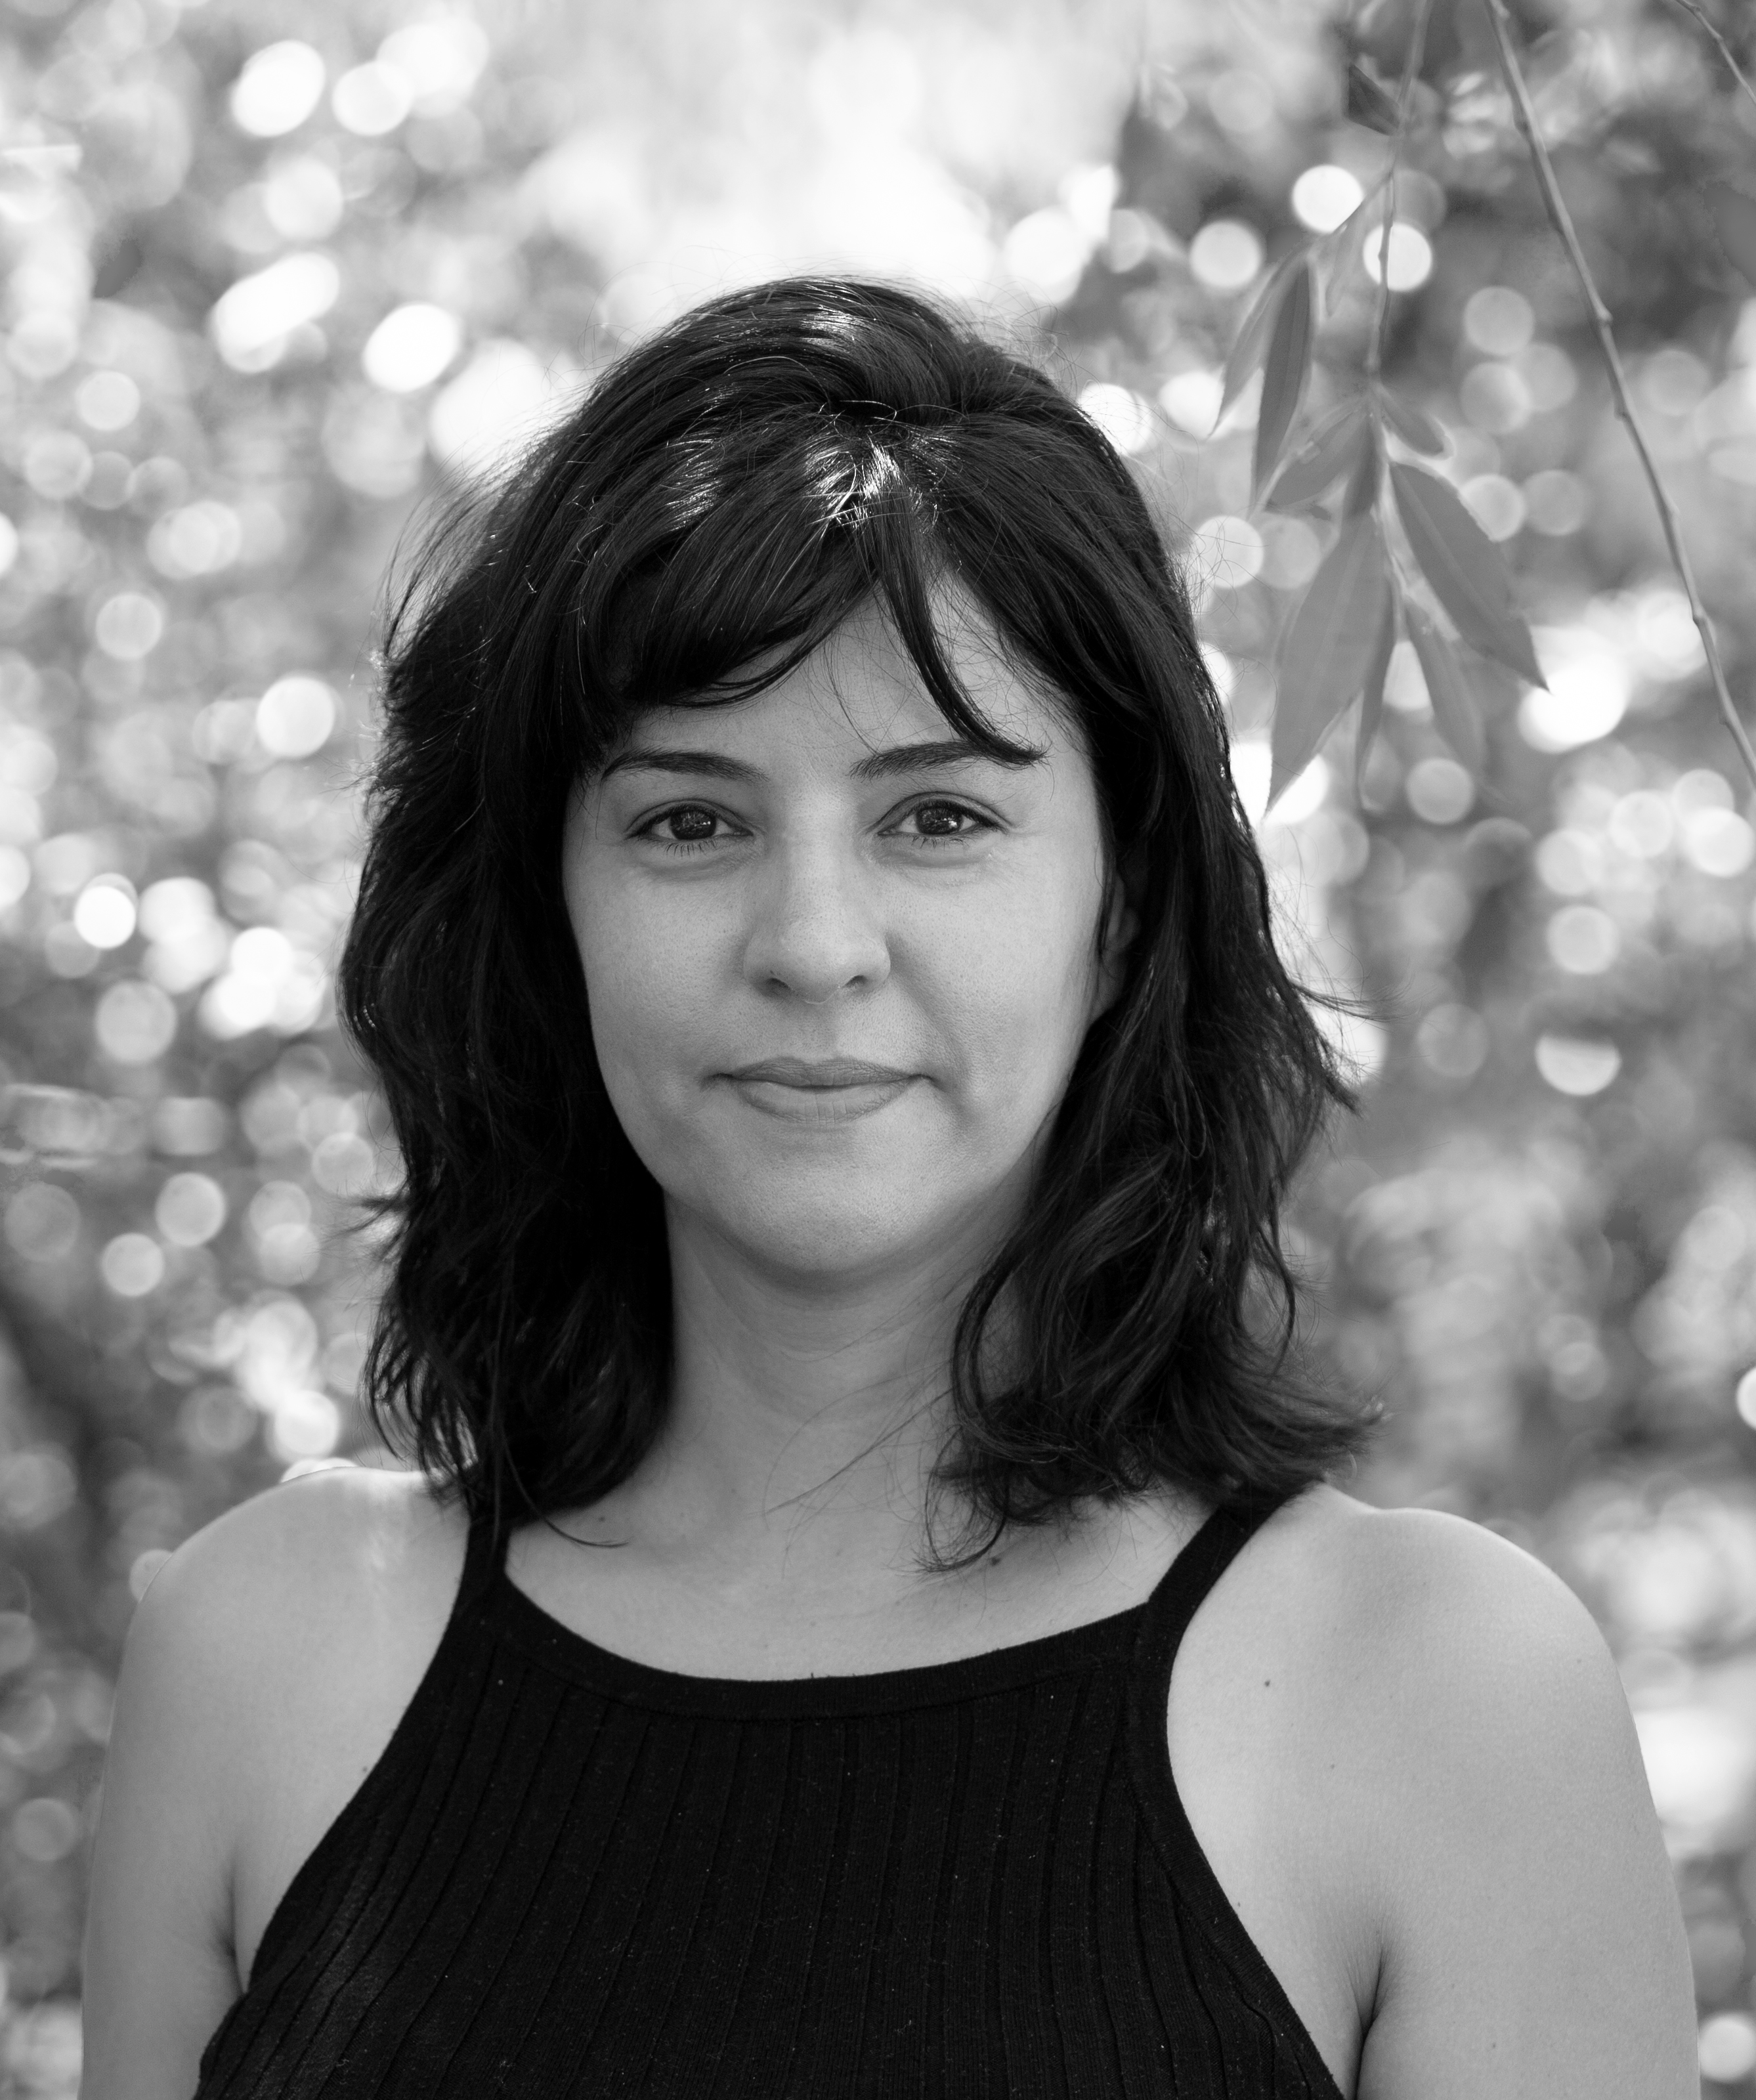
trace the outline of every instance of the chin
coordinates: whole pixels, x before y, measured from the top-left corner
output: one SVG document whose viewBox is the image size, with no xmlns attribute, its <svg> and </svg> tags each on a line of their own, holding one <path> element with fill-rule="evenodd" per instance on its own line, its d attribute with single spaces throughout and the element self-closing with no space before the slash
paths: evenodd
<svg viewBox="0 0 1756 2100">
<path fill-rule="evenodd" d="M 869 1179 L 844 1173 L 751 1177 L 735 1191 L 713 1191 L 715 1200 L 683 1199 L 681 1205 L 746 1261 L 779 1279 L 819 1286 L 853 1285 L 941 1253 L 960 1238 L 963 1218 L 942 1217 L 916 1178 L 911 1185 L 872 1186 Z"/>
</svg>

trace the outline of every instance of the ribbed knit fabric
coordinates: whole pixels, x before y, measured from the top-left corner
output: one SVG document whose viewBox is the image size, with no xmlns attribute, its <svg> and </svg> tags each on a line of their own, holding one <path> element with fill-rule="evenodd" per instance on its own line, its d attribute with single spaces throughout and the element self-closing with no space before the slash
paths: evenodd
<svg viewBox="0 0 1756 2100">
<path fill-rule="evenodd" d="M 448 1630 L 389 1747 L 295 1877 L 264 1934 L 251 1982 L 208 2045 L 196 2100 L 1340 2100 L 1308 2033 L 1223 1894 L 1185 1816 L 1169 1768 L 1166 1716 L 1171 1662 L 1193 1611 L 1261 1519 L 1218 1512 L 1185 1547 L 1145 1604 L 1095 1623 L 961 1661 L 871 1674 L 771 1682 L 697 1679 L 617 1657 L 563 1627 L 513 1585 L 478 1527 Z"/>
</svg>

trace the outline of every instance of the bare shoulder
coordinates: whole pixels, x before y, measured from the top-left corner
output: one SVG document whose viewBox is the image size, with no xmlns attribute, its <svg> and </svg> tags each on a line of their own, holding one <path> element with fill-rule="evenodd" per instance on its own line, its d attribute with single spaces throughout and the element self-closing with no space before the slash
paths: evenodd
<svg viewBox="0 0 1756 2100">
<path fill-rule="evenodd" d="M 1374 1508 L 1330 1488 L 1317 1488 L 1302 1496 L 1270 1520 L 1261 1535 L 1264 1576 L 1299 1577 L 1292 1591 L 1305 1634 L 1326 1626 L 1326 1667 L 1343 1672 L 1351 1696 L 1382 1694 L 1403 1711 L 1418 1686 L 1436 1697 L 1483 1698 L 1540 1688 L 1563 1707 L 1571 1700 L 1617 1714 L 1626 1710 L 1613 1661 L 1589 1612 L 1563 1581 L 1533 1555 L 1486 1527 L 1436 1511 Z"/>
<path fill-rule="evenodd" d="M 187 1754 L 231 1842 L 236 1899 L 288 1848 L 305 1843 L 312 1819 L 326 1823 L 387 1742 L 442 1636 L 461 1574 L 467 1526 L 461 1511 L 439 1503 L 421 1475 L 350 1467 L 316 1472 L 274 1488 L 227 1512 L 187 1542 L 158 1573 L 143 1599 L 129 1643 L 143 1652 L 136 1675 L 155 1680 L 154 1701 L 190 1718 Z"/>
<path fill-rule="evenodd" d="M 188 1540 L 153 1578 L 130 1629 L 130 1646 L 150 1643 L 201 1669 L 204 1657 L 226 1669 L 248 1657 L 270 1667 L 315 1647 L 332 1661 L 388 1615 L 418 1617 L 438 1601 L 461 1566 L 465 1533 L 461 1514 L 440 1505 L 420 1474 L 373 1468 L 338 1466 L 283 1483 L 230 1510 Z"/>
<path fill-rule="evenodd" d="M 89 2100 L 170 2100 L 192 2089 L 199 2054 L 249 1970 L 249 1948 L 239 1929 L 240 1885 L 273 1877 L 313 1838 L 393 1727 L 443 1628 L 463 1557 L 463 1520 L 436 1503 L 420 1477 L 339 1467 L 278 1486 L 228 1512 L 184 1543 L 159 1572 L 139 1604 L 126 1643 L 94 1856 L 86 1944 L 86 2065 L 82 2090 Z"/>
<path fill-rule="evenodd" d="M 1360 2100 L 1476 2100 L 1478 2095 L 1677 2100 L 1696 2091 L 1692 1988 L 1677 1900 L 1620 1678 L 1596 1624 L 1567 1585 L 1532 1555 L 1480 1525 L 1432 1511 L 1374 1510 L 1329 1489 L 1304 1496 L 1264 1529 L 1259 1577 L 1288 1597 L 1308 1665 L 1299 1673 L 1301 1732 L 1323 1795 L 1333 1845 L 1377 1939 L 1375 1979 L 1359 2076 Z"/>
</svg>

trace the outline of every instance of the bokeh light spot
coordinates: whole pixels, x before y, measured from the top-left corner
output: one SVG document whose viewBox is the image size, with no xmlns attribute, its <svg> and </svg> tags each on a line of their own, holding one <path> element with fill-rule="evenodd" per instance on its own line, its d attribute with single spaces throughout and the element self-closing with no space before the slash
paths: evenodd
<svg viewBox="0 0 1756 2100">
<path fill-rule="evenodd" d="M 320 1187 L 337 1196 L 351 1198 L 364 1194 L 373 1186 L 377 1164 L 372 1147 L 363 1137 L 349 1132 L 334 1132 L 321 1140 L 312 1155 L 312 1174 Z"/>
<path fill-rule="evenodd" d="M 224 1142 L 232 1119 L 223 1103 L 209 1097 L 165 1096 L 155 1106 L 152 1120 L 152 1141 L 159 1151 L 174 1157 L 202 1156 L 217 1151 Z"/>
<path fill-rule="evenodd" d="M 1214 291 L 1238 292 L 1252 282 L 1262 267 L 1264 250 L 1261 236 L 1253 227 L 1238 219 L 1222 218 L 1211 220 L 1199 229 L 1190 245 L 1189 257 L 1189 269 L 1198 281 Z"/>
<path fill-rule="evenodd" d="M 1213 430 L 1223 394 L 1222 375 L 1216 370 L 1197 368 L 1172 375 L 1158 388 L 1158 400 L 1167 417 L 1189 435 L 1206 438 Z"/>
<path fill-rule="evenodd" d="M 362 354 L 362 368 L 373 384 L 396 393 L 415 391 L 436 381 L 455 360 L 463 336 L 459 320 L 446 308 L 427 302 L 414 302 L 396 307 L 380 321 L 368 339 Z"/>
<path fill-rule="evenodd" d="M 1024 216 L 1010 228 L 1001 247 L 1001 260 L 1008 276 L 1032 295 L 1052 305 L 1057 305 L 1070 296 L 1081 280 L 1091 246 L 1070 213 L 1059 206 L 1049 206 Z"/>
<path fill-rule="evenodd" d="M 1404 787 L 1410 808 L 1426 822 L 1443 826 L 1455 823 L 1468 813 L 1475 800 L 1475 783 L 1466 767 L 1441 755 L 1419 759 L 1410 770 Z"/>
<path fill-rule="evenodd" d="M 1699 2068 L 1705 2077 L 1722 2084 L 1734 2084 L 1745 2079 L 1756 2067 L 1756 2023 L 1745 2013 L 1722 2011 L 1703 2021 L 1698 2036 Z"/>
<path fill-rule="evenodd" d="M 228 1386 L 201 1388 L 187 1398 L 179 1413 L 178 1428 L 186 1445 L 196 1451 L 225 1455 L 240 1450 L 254 1437 L 260 1418 L 240 1394 Z"/>
<path fill-rule="evenodd" d="M 1491 285 L 1478 288 L 1465 302 L 1463 318 L 1465 337 L 1474 347 L 1491 358 L 1514 357 L 1530 343 L 1535 333 L 1535 313 L 1528 298 L 1511 287 Z"/>
<path fill-rule="evenodd" d="M 1523 427 L 1529 420 L 1534 406 L 1528 384 L 1516 365 L 1490 360 L 1475 364 L 1464 375 L 1459 387 L 1459 405 L 1467 421 L 1476 429 L 1494 437 L 1505 436 Z"/>
<path fill-rule="evenodd" d="M 1608 735 L 1621 722 L 1632 695 L 1633 677 L 1625 654 L 1593 628 L 1580 625 L 1562 629 L 1538 628 L 1534 633 L 1535 647 L 1547 682 L 1546 688 L 1530 687 L 1523 696 L 1517 715 L 1520 734 L 1534 749 L 1552 753 L 1569 750 Z"/>
<path fill-rule="evenodd" d="M 100 951 L 121 947 L 132 937 L 136 924 L 136 909 L 132 886 L 122 877 L 102 876 L 85 887 L 74 906 L 73 924 L 82 938 Z"/>
<path fill-rule="evenodd" d="M 1560 1092 L 1574 1097 L 1588 1097 L 1604 1091 L 1617 1076 L 1621 1065 L 1621 1052 L 1614 1043 L 1605 1040 L 1545 1033 L 1536 1042 L 1534 1054 L 1538 1070 L 1546 1083 Z"/>
<path fill-rule="evenodd" d="M 156 1289 L 164 1278 L 165 1264 L 163 1251 L 153 1238 L 137 1232 L 118 1235 L 107 1242 L 99 1255 L 99 1272 L 106 1286 L 117 1295 L 130 1299 L 143 1297 Z"/>
<path fill-rule="evenodd" d="M 43 1796 L 24 1802 L 15 1812 L 10 1827 L 13 1844 L 23 1857 L 39 1865 L 47 1865 L 68 1857 L 79 1844 L 82 1828 L 78 1812 L 70 1803 L 55 1797 Z"/>
<path fill-rule="evenodd" d="M 276 1455 L 285 1460 L 322 1458 L 333 1454 L 340 1439 L 342 1420 L 340 1407 L 329 1396 L 314 1389 L 298 1389 L 285 1394 L 275 1404 L 269 1418 L 269 1443 Z"/>
<path fill-rule="evenodd" d="M 1621 951 L 1621 933 L 1615 921 L 1599 907 L 1574 903 L 1561 908 L 1549 920 L 1546 936 L 1549 952 L 1555 963 L 1569 974 L 1599 975 L 1612 968 Z"/>
<path fill-rule="evenodd" d="M 502 338 L 482 345 L 460 373 L 446 384 L 433 403 L 427 421 L 428 444 L 441 464 L 465 474 L 491 470 L 506 452 L 536 433 L 551 397 L 544 368 L 528 346 Z"/>
<path fill-rule="evenodd" d="M 93 1017 L 94 1030 L 99 1050 L 118 1063 L 143 1065 L 163 1055 L 175 1035 L 177 1012 L 170 997 L 157 986 L 139 980 L 124 980 L 108 986 L 99 999 Z"/>
<path fill-rule="evenodd" d="M 1194 528 L 1184 557 L 1193 582 L 1203 592 L 1238 589 L 1256 578 L 1262 571 L 1265 551 L 1263 536 L 1253 522 L 1233 514 L 1222 514 L 1203 519 Z"/>
<path fill-rule="evenodd" d="M 1360 182 L 1349 170 L 1331 163 L 1321 163 L 1307 169 L 1296 179 L 1291 191 L 1291 205 L 1296 218 L 1315 232 L 1326 233 L 1339 227 L 1358 206 L 1365 196 Z"/>
<path fill-rule="evenodd" d="M 376 60 L 351 69 L 338 78 L 332 92 L 331 106 L 338 121 L 348 130 L 364 137 L 381 137 L 396 129 L 409 116 L 414 100 L 412 86 L 399 68 Z"/>
<path fill-rule="evenodd" d="M 81 417 L 92 429 L 109 433 L 124 429 L 135 419 L 141 404 L 141 392 L 135 380 L 125 373 L 102 369 L 86 377 L 75 393 L 75 408 Z"/>
<path fill-rule="evenodd" d="M 1389 241 L 1388 281 L 1392 292 L 1413 291 L 1426 282 L 1433 267 L 1433 250 L 1425 232 L 1407 221 L 1396 221 L 1392 226 Z M 1368 277 L 1375 284 L 1379 282 L 1383 261 L 1381 228 L 1373 228 L 1366 234 L 1362 246 L 1362 260 Z"/>
<path fill-rule="evenodd" d="M 1527 521 L 1532 530 L 1551 537 L 1564 537 L 1579 531 L 1586 518 L 1586 501 L 1584 485 L 1576 476 L 1563 469 L 1544 469 L 1532 475 L 1523 485 Z"/>
<path fill-rule="evenodd" d="M 158 645 L 165 630 L 165 612 L 157 599 L 145 593 L 132 590 L 117 593 L 99 608 L 93 623 L 93 633 L 100 650 L 120 661 L 136 661 L 146 656 Z"/>
<path fill-rule="evenodd" d="M 1313 760 L 1291 780 L 1267 813 L 1266 820 L 1271 825 L 1290 827 L 1299 824 L 1321 809 L 1327 796 L 1332 777 L 1326 761 L 1319 756 Z"/>
<path fill-rule="evenodd" d="M 1260 527 L 1264 545 L 1260 576 L 1264 582 L 1278 590 L 1299 590 L 1311 581 L 1321 562 L 1322 545 L 1314 529 L 1302 518 L 1271 515 L 1263 516 Z"/>
<path fill-rule="evenodd" d="M 1079 398 L 1079 407 L 1116 449 L 1127 456 L 1143 450 L 1154 437 L 1157 425 L 1149 404 L 1125 386 L 1101 382 L 1084 387 Z"/>
<path fill-rule="evenodd" d="M 1463 500 L 1489 539 L 1498 542 L 1511 539 L 1523 527 L 1528 513 L 1524 495 L 1517 484 L 1498 473 L 1489 473 L 1470 478 L 1458 491 Z"/>
<path fill-rule="evenodd" d="M 337 698 L 325 682 L 307 675 L 293 675 L 277 680 L 263 695 L 256 710 L 254 730 L 264 748 L 280 757 L 304 757 L 320 749 L 333 733 L 337 717 Z"/>
<path fill-rule="evenodd" d="M 378 47 L 377 57 L 407 81 L 417 110 L 425 116 L 442 115 L 457 108 L 469 96 L 491 53 L 488 36 L 478 24 L 461 15 L 411 24 L 389 33 Z"/>
<path fill-rule="evenodd" d="M 4 1236 L 15 1251 L 30 1260 L 46 1263 L 64 1260 L 73 1249 L 80 1229 L 80 1210 L 69 1192 L 53 1184 L 38 1182 L 25 1185 L 8 1200 L 4 1214 Z"/>
<path fill-rule="evenodd" d="M 294 130 L 311 114 L 321 95 L 326 71 L 321 55 L 308 42 L 287 38 L 259 49 L 246 61 L 232 87 L 229 103 L 233 120 L 242 130 L 258 137 L 276 137 Z"/>
<path fill-rule="evenodd" d="M 1731 810 L 1709 807 L 1690 812 L 1682 826 L 1682 844 L 1685 856 L 1696 867 L 1711 876 L 1728 879 L 1743 874 L 1756 859 L 1756 832 L 1745 818 Z"/>
<path fill-rule="evenodd" d="M 333 306 L 341 291 L 340 273 L 333 260 L 321 253 L 307 252 L 286 256 L 261 271 L 238 280 L 216 302 L 209 315 L 210 331 L 222 357 L 236 368 L 247 372 L 261 369 L 278 360 L 292 331 L 320 317 Z"/>
<path fill-rule="evenodd" d="M 261 190 L 261 208 L 270 225 L 285 239 L 303 242 L 322 240 L 333 233 L 345 215 L 346 199 L 338 175 L 328 162 L 313 154 L 302 154 L 283 161 L 271 170 Z"/>
<path fill-rule="evenodd" d="M 223 1227 L 227 1215 L 227 1203 L 223 1190 L 210 1176 L 186 1171 L 170 1176 L 159 1193 L 155 1207 L 155 1222 L 164 1238 L 174 1246 L 188 1248 L 204 1245 L 214 1238 Z"/>
<path fill-rule="evenodd" d="M 1436 1006 L 1423 1016 L 1415 1031 L 1415 1048 L 1427 1068 L 1446 1079 L 1462 1082 L 1474 1078 L 1485 1061 L 1489 1047 L 1489 1030 L 1480 1015 L 1470 1008 L 1450 1002 Z"/>
</svg>

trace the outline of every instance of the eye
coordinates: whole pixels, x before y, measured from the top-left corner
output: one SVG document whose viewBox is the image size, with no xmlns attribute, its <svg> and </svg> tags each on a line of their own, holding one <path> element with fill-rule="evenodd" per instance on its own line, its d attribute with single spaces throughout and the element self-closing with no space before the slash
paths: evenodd
<svg viewBox="0 0 1756 2100">
<path fill-rule="evenodd" d="M 684 805 L 662 812 L 640 827 L 635 836 L 674 850 L 686 851 L 721 843 L 729 835 L 724 818 L 717 812 L 704 805 Z"/>
<path fill-rule="evenodd" d="M 913 826 L 913 830 L 903 830 L 902 835 L 916 843 L 936 845 L 968 841 L 995 828 L 992 820 L 961 804 L 942 799 L 920 802 L 905 814 L 898 827 Z"/>
</svg>

